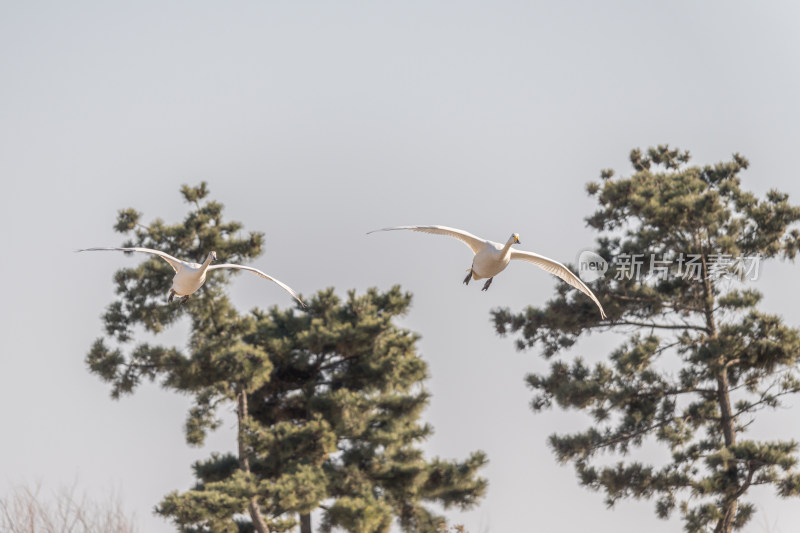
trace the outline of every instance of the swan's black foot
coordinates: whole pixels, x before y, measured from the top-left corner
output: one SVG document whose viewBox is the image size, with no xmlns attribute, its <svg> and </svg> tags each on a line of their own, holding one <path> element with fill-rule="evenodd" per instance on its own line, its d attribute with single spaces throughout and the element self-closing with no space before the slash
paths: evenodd
<svg viewBox="0 0 800 533">
<path fill-rule="evenodd" d="M 473 272 L 471 268 L 470 270 L 463 282 L 466 285 L 468 285 L 470 281 L 473 274 Z"/>
<path fill-rule="evenodd" d="M 490 286 L 493 280 L 493 277 L 487 280 L 482 289 L 482 291 L 484 291 L 488 290 L 489 286 Z"/>
<path fill-rule="evenodd" d="M 188 295 L 181 298 L 180 303 L 182 305 L 186 303 L 186 302 L 189 298 L 189 296 Z"/>
<path fill-rule="evenodd" d="M 171 289 L 169 292 L 169 295 L 168 302 L 172 302 L 175 295 L 175 291 Z"/>
</svg>

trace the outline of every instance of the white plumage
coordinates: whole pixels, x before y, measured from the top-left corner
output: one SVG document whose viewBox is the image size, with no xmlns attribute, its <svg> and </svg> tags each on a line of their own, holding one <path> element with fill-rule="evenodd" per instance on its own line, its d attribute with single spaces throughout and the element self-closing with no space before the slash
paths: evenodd
<svg viewBox="0 0 800 533">
<path fill-rule="evenodd" d="M 141 252 L 159 256 L 171 265 L 175 272 L 169 298 L 170 303 L 175 295 L 183 298 L 181 303 L 185 302 L 188 297 L 199 289 L 206 282 L 206 273 L 211 270 L 225 268 L 244 270 L 252 272 L 275 283 L 291 294 L 301 305 L 305 305 L 294 290 L 282 282 L 255 268 L 236 264 L 227 264 L 211 265 L 211 262 L 217 259 L 215 250 L 209 253 L 204 263 L 200 264 L 181 260 L 161 251 L 153 249 L 133 247 L 129 248 L 119 247 L 96 247 L 78 250 L 78 252 L 87 251 L 112 251 Z"/>
<path fill-rule="evenodd" d="M 478 280 L 488 278 L 482 290 L 488 290 L 493 278 L 507 267 L 511 260 L 522 260 L 533 264 L 558 277 L 587 295 L 600 309 L 601 317 L 605 319 L 606 315 L 599 301 L 589 288 L 584 284 L 582 280 L 561 263 L 532 252 L 511 249 L 511 245 L 520 243 L 519 235 L 514 232 L 504 245 L 478 237 L 462 230 L 438 225 L 426 226 L 399 226 L 370 231 L 369 233 L 380 231 L 409 230 L 453 237 L 465 243 L 475 253 L 470 271 L 464 281 L 465 285 L 469 283 L 470 279 Z"/>
</svg>

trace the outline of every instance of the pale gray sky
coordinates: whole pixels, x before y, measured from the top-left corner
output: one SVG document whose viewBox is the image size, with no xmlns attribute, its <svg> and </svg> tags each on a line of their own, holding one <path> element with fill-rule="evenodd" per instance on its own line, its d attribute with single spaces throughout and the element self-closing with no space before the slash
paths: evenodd
<svg viewBox="0 0 800 533">
<path fill-rule="evenodd" d="M 0 309 L 0 419 L 2 426 L 0 495 L 12 484 L 41 481 L 47 489 L 75 482 L 95 497 L 115 488 L 146 533 L 171 532 L 170 525 L 149 512 L 167 492 L 191 486 L 191 462 L 234 444 L 230 425 L 213 436 L 204 449 L 187 448 L 181 431 L 189 400 L 147 385 L 117 403 L 110 400 L 107 387 L 85 369 L 84 355 L 102 331 L 100 316 L 113 296 L 112 272 L 141 259 L 111 254 L 75 255 L 76 248 L 120 243 L 111 228 L 119 208 L 135 207 L 148 219 L 180 220 L 185 213 L 178 186 L 208 180 L 213 198 L 225 204 L 227 217 L 266 234 L 266 253 L 254 264 L 306 294 L 331 285 L 343 292 L 399 283 L 416 296 L 404 325 L 423 335 L 418 347 L 430 365 L 432 401 L 425 415 L 437 431 L 425 446 L 429 453 L 458 459 L 479 448 L 489 453 L 489 494 L 477 510 L 452 516 L 472 533 L 537 531 L 662 532 L 679 530 L 681 524 L 656 520 L 652 503 L 621 502 L 613 512 L 605 509 L 601 496 L 579 487 L 571 467 L 556 465 L 545 441 L 550 433 L 584 427 L 584 416 L 557 412 L 532 414 L 524 374 L 546 367 L 534 352 L 520 353 L 493 332 L 488 311 L 500 305 L 516 310 L 551 297 L 556 280 L 527 264 L 513 265 L 485 292 L 460 284 L 471 257 L 461 243 L 413 233 L 364 234 L 371 229 L 400 224 L 445 224 L 499 241 L 518 231 L 525 248 L 569 263 L 595 238 L 582 221 L 595 207 L 583 187 L 606 167 L 626 174 L 629 149 L 665 142 L 692 151 L 696 163 L 717 162 L 738 151 L 751 160 L 744 184 L 759 193 L 776 186 L 800 203 L 796 156 L 800 138 L 800 6 L 793 2 L 387 2 L 193 2 L 1 2 L 0 12 L 0 225 L 3 229 L 3 304 Z M 767 264 L 756 287 L 767 294 L 762 306 L 797 326 L 795 266 Z M 800 505 L 761 490 L 752 497 L 762 512 L 747 530 L 779 532 L 793 531 L 800 520 Z M 231 287 L 241 310 L 292 303 L 283 291 L 241 275 Z M 798 409 L 772 415 L 751 434 L 800 439 Z M 604 356 L 619 339 L 595 334 L 573 351 L 592 361 Z M 166 338 L 181 344 L 185 331 L 179 328 Z"/>
</svg>

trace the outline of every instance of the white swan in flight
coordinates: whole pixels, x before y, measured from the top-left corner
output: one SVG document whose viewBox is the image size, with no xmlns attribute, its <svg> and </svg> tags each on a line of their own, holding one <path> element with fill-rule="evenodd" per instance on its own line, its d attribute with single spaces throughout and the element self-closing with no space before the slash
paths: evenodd
<svg viewBox="0 0 800 533">
<path fill-rule="evenodd" d="M 584 284 L 582 280 L 561 263 L 532 252 L 511 249 L 511 245 L 520 243 L 518 234 L 514 232 L 504 245 L 480 238 L 465 231 L 444 226 L 433 225 L 417 226 L 401 226 L 378 229 L 369 232 L 401 230 L 409 230 L 453 237 L 465 243 L 475 255 L 468 275 L 464 280 L 464 284 L 468 284 L 471 279 L 478 280 L 488 278 L 482 289 L 487 290 L 491 284 L 494 277 L 505 269 L 511 260 L 523 260 L 534 264 L 548 272 L 558 277 L 587 295 L 600 309 L 601 317 L 605 319 L 606 315 L 599 301 L 589 288 Z"/>
<path fill-rule="evenodd" d="M 236 264 L 227 264 L 211 265 L 211 261 L 216 261 L 217 257 L 215 250 L 209 253 L 204 263 L 200 264 L 180 260 L 162 251 L 146 248 L 133 247 L 129 248 L 119 247 L 97 247 L 77 250 L 78 252 L 87 251 L 110 251 L 141 252 L 159 256 L 171 265 L 175 272 L 172 286 L 169 292 L 169 302 L 172 302 L 175 296 L 181 297 L 181 304 L 185 303 L 189 296 L 198 290 L 206 282 L 206 273 L 212 270 L 226 268 L 245 270 L 252 272 L 264 278 L 274 282 L 288 292 L 304 307 L 307 307 L 294 290 L 282 282 L 255 268 Z"/>
</svg>

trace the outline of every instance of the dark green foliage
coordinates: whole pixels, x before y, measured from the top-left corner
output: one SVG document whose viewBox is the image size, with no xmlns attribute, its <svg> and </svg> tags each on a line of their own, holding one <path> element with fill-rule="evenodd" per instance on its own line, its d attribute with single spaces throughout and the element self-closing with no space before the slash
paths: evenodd
<svg viewBox="0 0 800 533">
<path fill-rule="evenodd" d="M 197 446 L 219 425 L 218 408 L 235 404 L 238 421 L 238 454 L 216 455 L 193 466 L 198 483 L 191 491 L 169 493 L 156 509 L 184 532 L 286 531 L 297 524 L 296 516 L 323 507 L 323 530 L 336 526 L 348 531 L 370 533 L 386 532 L 396 519 L 405 531 L 435 532 L 445 521 L 425 506 L 428 502 L 468 509 L 484 494 L 487 483 L 476 475 L 487 459 L 479 451 L 463 462 L 424 459 L 418 446 L 433 430 L 418 419 L 430 396 L 421 386 L 428 368 L 416 352 L 416 335 L 395 325 L 396 318 L 407 311 L 412 298 L 397 287 L 383 293 L 372 288 L 360 297 L 351 291 L 343 302 L 330 288 L 310 297 L 308 309 L 274 307 L 241 315 L 224 294 L 230 272 L 215 270 L 206 285 L 182 305 L 165 302 L 173 271 L 161 258 L 147 258 L 136 267 L 116 272 L 117 297 L 104 316 L 108 338 L 97 340 L 86 358 L 90 370 L 112 385 L 112 397 L 132 392 L 143 380 L 158 381 L 165 387 L 194 397 L 186 422 L 186 441 Z M 206 199 L 209 190 L 204 185 L 182 188 L 184 199 L 194 207 L 181 224 L 169 225 L 159 220 L 143 227 L 135 210 L 121 210 L 116 229 L 132 238 L 124 244 L 161 249 L 180 258 L 201 259 L 213 249 L 224 262 L 245 263 L 261 254 L 262 234 L 242 234 L 240 224 L 222 221 L 222 205 Z M 133 340 L 136 326 L 156 334 L 182 317 L 188 319 L 192 331 L 185 349 L 139 344 L 128 350 L 122 349 Z"/>
<path fill-rule="evenodd" d="M 800 474 L 796 473 L 797 443 L 793 441 L 761 442 L 742 438 L 759 410 L 780 406 L 782 397 L 800 392 L 800 378 L 796 369 L 800 352 L 800 334 L 777 317 L 755 309 L 762 296 L 747 286 L 743 270 L 718 270 L 724 257 L 734 266 L 737 258 L 794 258 L 800 246 L 800 231 L 790 227 L 800 219 L 800 208 L 791 205 L 785 194 L 772 190 L 762 200 L 741 188 L 739 175 L 749 164 L 737 153 L 730 162 L 704 167 L 688 166 L 689 153 L 660 146 L 643 153 L 636 149 L 629 156 L 635 172 L 629 177 L 615 179 L 613 171 L 603 171 L 600 182 L 590 183 L 586 190 L 599 201 L 599 209 L 586 221 L 600 233 L 597 253 L 610 261 L 609 273 L 592 285 L 610 319 L 601 322 L 584 298 L 576 297 L 561 284 L 556 298 L 543 309 L 529 308 L 517 315 L 503 308 L 492 313 L 499 334 L 518 333 L 518 348 L 541 347 L 544 358 L 554 358 L 588 332 L 614 329 L 631 337 L 605 360 L 592 353 L 590 365 L 581 358 L 554 359 L 548 373 L 527 376 L 528 383 L 535 392 L 531 407 L 538 411 L 552 406 L 585 411 L 595 419 L 594 427 L 572 435 L 551 435 L 550 443 L 560 461 L 573 463 L 582 484 L 605 493 L 609 506 L 621 498 L 655 498 L 657 515 L 665 519 L 678 507 L 688 532 L 715 531 L 727 533 L 744 525 L 753 513 L 752 505 L 740 501 L 752 485 L 773 485 L 782 497 L 800 494 Z M 662 465 L 645 465 L 629 457 L 646 441 L 663 443 L 671 452 L 671 460 Z M 602 452 L 624 459 L 613 466 L 603 466 Z M 634 254 L 642 254 L 639 276 L 630 268 Z M 689 267 L 692 256 L 698 267 Z"/>
<path fill-rule="evenodd" d="M 336 435 L 335 451 L 322 464 L 333 502 L 325 507 L 323 528 L 327 530 L 336 525 L 350 531 L 385 532 L 396 516 L 405 531 L 433 531 L 444 521 L 421 506 L 426 501 L 467 508 L 475 504 L 485 490 L 485 481 L 476 477 L 476 471 L 487 462 L 483 453 L 475 453 L 464 463 L 440 461 L 426 462 L 416 445 L 430 435 L 431 427 L 419 423 L 419 417 L 428 400 L 428 394 L 420 385 L 426 374 L 426 365 L 415 352 L 417 336 L 394 325 L 394 319 L 408 310 L 411 296 L 394 287 L 384 294 L 372 288 L 362 297 L 350 291 L 346 301 L 340 301 L 331 289 L 320 292 L 310 300 L 307 312 L 303 317 L 275 308 L 266 313 L 256 312 L 258 322 L 257 333 L 249 340 L 270 354 L 274 369 L 270 381 L 252 395 L 252 416 L 262 427 L 279 428 L 289 424 L 322 424 Z M 269 457 L 284 457 L 279 450 L 256 454 L 266 458 L 253 463 L 253 470 L 267 477 L 276 465 Z M 281 442 L 285 439 L 257 438 L 259 442 Z M 296 452 L 296 446 L 291 446 L 285 451 Z"/>
</svg>

